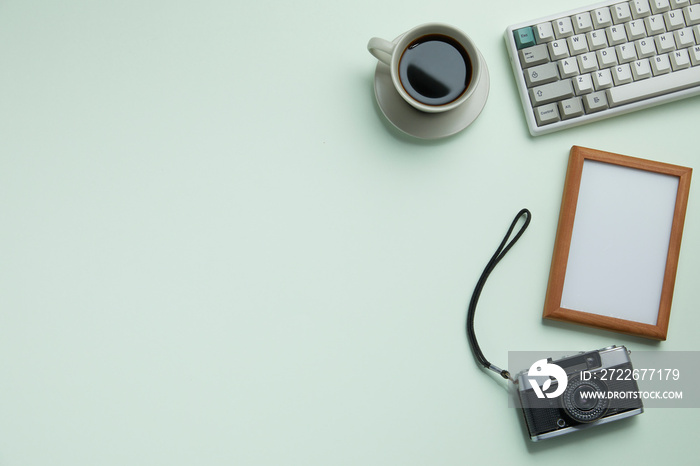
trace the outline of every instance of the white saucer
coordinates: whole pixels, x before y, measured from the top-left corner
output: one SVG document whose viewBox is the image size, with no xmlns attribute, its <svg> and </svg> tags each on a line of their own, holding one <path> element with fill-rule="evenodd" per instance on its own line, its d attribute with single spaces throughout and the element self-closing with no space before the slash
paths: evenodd
<svg viewBox="0 0 700 466">
<path fill-rule="evenodd" d="M 374 82 L 375 95 L 380 108 L 385 116 L 396 128 L 409 135 L 423 139 L 436 139 L 450 136 L 466 128 L 478 117 L 485 105 L 488 97 L 490 86 L 490 78 L 487 66 L 481 54 L 479 54 L 480 64 L 482 71 L 481 77 L 473 95 L 469 100 L 455 109 L 440 113 L 428 113 L 419 111 L 406 102 L 395 89 L 392 82 L 389 67 L 381 62 L 377 63 Z"/>
</svg>

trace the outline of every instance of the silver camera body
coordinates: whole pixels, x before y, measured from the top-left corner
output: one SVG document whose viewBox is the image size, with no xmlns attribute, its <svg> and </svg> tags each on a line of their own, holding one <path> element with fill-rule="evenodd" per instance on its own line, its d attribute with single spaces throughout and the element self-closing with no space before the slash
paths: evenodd
<svg viewBox="0 0 700 466">
<path fill-rule="evenodd" d="M 535 362 L 529 370 L 524 370 L 517 375 L 518 393 L 521 409 L 532 441 L 537 441 L 570 433 L 637 415 L 643 413 L 643 406 L 636 380 L 632 376 L 633 369 L 628 350 L 623 346 L 612 346 L 604 349 L 581 353 L 554 361 L 551 358 Z"/>
</svg>

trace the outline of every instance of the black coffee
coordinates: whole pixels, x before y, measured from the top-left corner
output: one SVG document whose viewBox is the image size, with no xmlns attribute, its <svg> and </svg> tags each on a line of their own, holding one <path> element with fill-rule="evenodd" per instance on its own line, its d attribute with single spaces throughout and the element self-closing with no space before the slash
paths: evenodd
<svg viewBox="0 0 700 466">
<path fill-rule="evenodd" d="M 460 97 L 468 87 L 472 76 L 472 66 L 467 53 L 459 43 L 447 36 L 435 34 L 430 34 L 417 39 L 409 45 L 403 53 L 399 63 L 399 77 L 402 85 L 408 94 L 421 103 L 438 106 L 450 103 Z"/>
</svg>

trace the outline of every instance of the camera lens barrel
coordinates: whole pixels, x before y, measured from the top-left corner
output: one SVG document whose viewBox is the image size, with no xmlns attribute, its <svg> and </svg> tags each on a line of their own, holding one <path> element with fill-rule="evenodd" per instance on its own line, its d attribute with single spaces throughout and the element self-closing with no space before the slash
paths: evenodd
<svg viewBox="0 0 700 466">
<path fill-rule="evenodd" d="M 607 388 L 605 384 L 598 380 L 582 380 L 578 377 L 574 377 L 568 381 L 567 388 L 561 397 L 562 408 L 571 419 L 577 422 L 586 423 L 593 422 L 604 416 L 608 409 L 609 405 L 609 401 L 606 397 Z"/>
</svg>

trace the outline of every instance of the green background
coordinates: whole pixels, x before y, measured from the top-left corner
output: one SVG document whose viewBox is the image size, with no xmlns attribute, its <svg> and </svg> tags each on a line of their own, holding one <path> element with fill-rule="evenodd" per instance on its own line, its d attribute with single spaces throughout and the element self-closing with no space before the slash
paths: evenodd
<svg viewBox="0 0 700 466">
<path fill-rule="evenodd" d="M 354 1 L 239 2 L 211 1 L 0 1 L 0 465 L 245 464 L 361 465 L 562 464 L 590 464 L 591 460 L 655 465 L 697 463 L 697 412 L 692 409 L 652 409 L 634 419 L 536 445 L 527 442 L 517 411 L 508 407 L 505 385 L 476 367 L 463 332 L 467 304 L 479 275 L 518 209 L 528 207 L 534 215 L 530 228 L 492 275 L 480 303 L 476 328 L 485 354 L 497 364 L 506 364 L 508 351 L 590 349 L 623 343 L 633 350 L 698 350 L 700 253 L 699 192 L 692 186 L 667 342 L 661 343 L 541 320 L 569 148 L 578 145 L 692 167 L 698 166 L 698 97 L 534 139 L 528 135 L 504 45 L 503 32 L 508 25 L 583 5 L 579 2 Z M 481 117 L 463 133 L 439 142 L 423 142 L 404 137 L 385 122 L 372 95 L 375 60 L 365 49 L 372 35 L 390 39 L 427 20 L 449 22 L 466 31 L 476 41 L 491 71 L 491 95 Z"/>
</svg>

